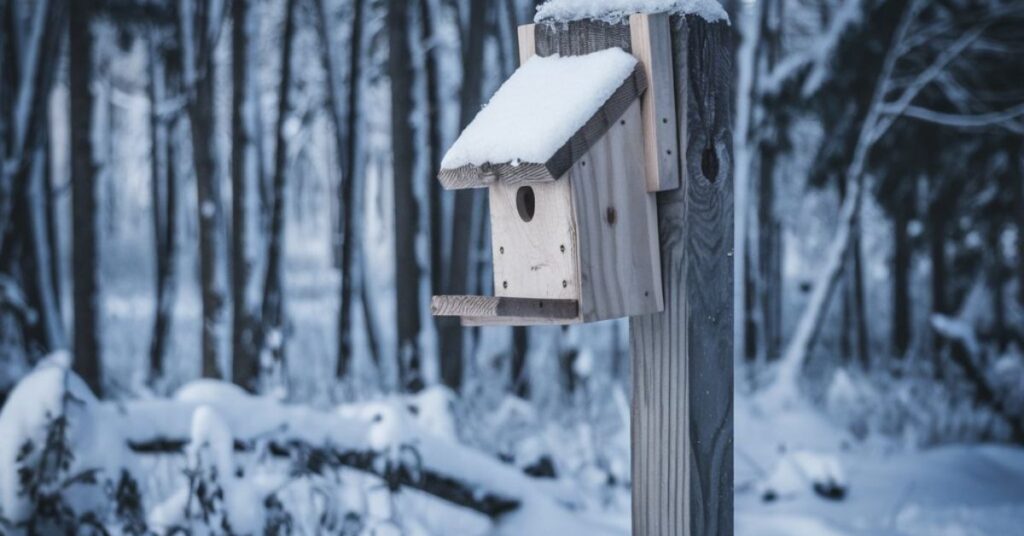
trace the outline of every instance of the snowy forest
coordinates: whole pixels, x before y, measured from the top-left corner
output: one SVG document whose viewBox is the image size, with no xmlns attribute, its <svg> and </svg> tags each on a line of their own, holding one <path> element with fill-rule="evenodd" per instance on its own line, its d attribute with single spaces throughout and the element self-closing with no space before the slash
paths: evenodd
<svg viewBox="0 0 1024 536">
<path fill-rule="evenodd" d="M 1004 535 L 1020 533 L 1024 508 L 1024 0 L 269 0 L 0 0 L 0 534 L 620 535 L 631 534 L 631 370 L 629 322 L 623 319 L 567 326 L 471 327 L 431 314 L 432 294 L 494 294 L 487 189 L 444 191 L 436 178 L 447 149 L 520 64 L 516 27 L 596 18 L 614 26 L 634 11 L 669 12 L 674 23 L 693 18 L 728 27 L 734 197 L 733 348 L 720 356 L 734 371 L 732 462 L 736 534 L 755 536 Z"/>
</svg>

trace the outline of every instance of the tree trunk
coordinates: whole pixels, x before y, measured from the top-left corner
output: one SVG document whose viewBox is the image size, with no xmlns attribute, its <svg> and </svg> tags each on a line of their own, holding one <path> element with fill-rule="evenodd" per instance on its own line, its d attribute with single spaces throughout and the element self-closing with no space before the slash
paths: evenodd
<svg viewBox="0 0 1024 536">
<path fill-rule="evenodd" d="M 291 83 L 291 55 L 295 25 L 296 0 L 288 0 L 285 6 L 285 23 L 282 41 L 281 70 L 278 93 L 278 114 L 275 130 L 275 161 L 274 168 L 270 233 L 268 241 L 266 277 L 264 286 L 262 315 L 263 327 L 263 347 L 269 349 L 276 363 L 283 363 L 285 346 L 284 342 L 283 263 L 283 238 L 284 233 L 287 153 L 287 142 L 284 131 L 284 126 L 290 110 L 289 100 Z"/>
<path fill-rule="evenodd" d="M 150 141 L 151 189 L 156 273 L 155 278 L 155 288 L 156 302 L 149 354 L 148 382 L 152 385 L 163 376 L 165 355 L 169 336 L 173 306 L 173 291 L 175 252 L 176 199 L 177 193 L 175 184 L 172 154 L 170 147 L 172 143 L 167 121 L 161 114 L 160 108 L 167 98 L 166 64 L 156 39 L 150 38 L 148 53 L 149 57 Z"/>
<path fill-rule="evenodd" d="M 41 136 L 34 148 L 34 155 L 27 170 L 24 203 L 21 209 L 24 215 L 24 224 L 29 234 L 27 242 L 29 255 L 24 258 L 24 273 L 28 288 L 29 298 L 38 312 L 38 334 L 35 338 L 45 353 L 66 347 L 66 340 L 55 287 L 53 283 L 53 272 L 56 259 L 50 234 L 50 222 L 47 212 L 49 192 L 47 181 L 49 164 L 46 136 Z"/>
<path fill-rule="evenodd" d="M 70 2 L 69 37 L 69 83 L 70 105 L 69 115 L 71 144 L 70 149 L 72 194 L 74 329 L 74 370 L 98 396 L 102 394 L 100 332 L 102 311 L 99 288 L 98 238 L 99 231 L 97 189 L 97 167 L 93 159 L 92 120 L 93 111 L 92 78 L 92 44 L 91 27 L 93 8 L 93 0 Z"/>
<path fill-rule="evenodd" d="M 530 385 L 527 366 L 528 362 L 529 340 L 529 332 L 526 327 L 517 326 L 512 328 L 512 346 L 510 350 L 511 357 L 510 370 L 510 376 L 512 391 L 516 396 L 524 399 L 528 399 L 530 395 Z M 617 347 L 614 351 L 618 352 Z"/>
<path fill-rule="evenodd" d="M 330 38 L 332 34 L 325 0 L 316 0 L 318 23 L 317 27 L 322 47 L 322 60 L 329 84 L 327 95 L 335 131 L 335 149 L 342 167 L 341 182 L 338 188 L 339 204 L 339 214 L 338 265 L 341 271 L 341 285 L 339 299 L 337 359 L 336 364 L 336 378 L 343 378 L 348 375 L 352 358 L 352 334 L 351 309 L 353 297 L 353 285 L 357 268 L 356 257 L 356 208 L 355 204 L 356 174 L 360 140 L 358 136 L 360 84 L 362 79 L 362 63 L 363 0 L 353 0 L 348 62 L 349 66 L 347 93 L 339 70 L 339 59 L 335 57 Z"/>
<path fill-rule="evenodd" d="M 930 282 L 931 298 L 931 314 L 949 314 L 950 312 L 946 297 L 947 284 L 945 251 L 946 217 L 938 197 L 933 197 L 927 210 L 928 226 L 927 224 L 929 257 L 931 265 L 931 278 Z M 933 337 L 934 358 L 939 359 L 944 343 L 943 339 L 939 337 Z M 940 186 L 934 186 L 936 179 L 929 179 L 933 185 L 933 195 L 940 196 Z"/>
<path fill-rule="evenodd" d="M 468 35 L 463 44 L 463 83 L 460 98 L 460 129 L 465 128 L 477 113 L 481 102 L 484 43 L 486 24 L 486 3 L 469 2 Z M 453 295 L 466 294 L 468 290 L 468 281 L 470 274 L 471 251 L 474 246 L 472 225 L 456 225 L 452 226 L 450 242 L 451 248 L 444 292 Z M 441 378 L 447 386 L 457 391 L 462 386 L 464 339 L 462 326 L 452 318 L 440 321 L 440 338 Z M 451 218 L 453 222 L 465 222 L 472 221 L 475 206 L 480 195 L 478 190 L 469 189 L 455 191 Z"/>
<path fill-rule="evenodd" d="M 442 104 L 440 97 L 440 89 L 441 81 L 439 77 L 434 40 L 438 33 L 434 26 L 438 17 L 434 16 L 432 0 L 420 0 L 422 31 L 425 42 L 425 67 L 428 113 L 429 172 L 431 179 L 438 173 L 444 153 L 441 116 Z M 444 246 L 447 226 L 444 217 L 442 190 L 439 181 L 429 179 L 428 186 L 430 221 L 430 272 L 432 293 L 443 292 L 446 261 Z M 439 333 L 445 320 L 441 317 L 434 317 Z"/>
<path fill-rule="evenodd" d="M 423 387 L 420 366 L 419 332 L 421 328 L 419 291 L 420 271 L 415 252 L 415 245 L 418 232 L 418 208 L 414 190 L 415 171 L 414 166 L 416 156 L 410 118 L 413 105 L 413 74 L 409 40 L 408 3 L 401 0 L 389 0 L 387 18 L 390 51 L 388 64 L 391 86 L 391 117 L 393 189 L 394 193 L 397 333 L 397 341 L 400 384 L 406 391 L 416 391 Z"/>
<path fill-rule="evenodd" d="M 252 254 L 250 222 L 253 216 L 251 209 L 253 195 L 250 187 L 255 177 L 253 171 L 257 165 L 252 128 L 253 117 L 252 107 L 256 105 L 253 88 L 254 80 L 249 71 L 249 35 L 251 28 L 249 17 L 249 0 L 232 0 L 232 124 L 231 167 L 232 199 L 231 290 L 233 310 L 232 331 L 232 381 L 241 387 L 250 390 L 255 390 L 259 372 L 259 356 L 253 307 L 247 294 L 252 280 Z"/>
<path fill-rule="evenodd" d="M 910 344 L 911 330 L 910 287 L 911 249 L 907 227 L 908 223 L 908 212 L 906 206 L 908 199 L 902 199 L 895 208 L 893 223 L 893 267 L 892 290 L 893 308 L 892 331 L 892 351 L 894 356 L 898 358 L 905 357 Z"/>
<path fill-rule="evenodd" d="M 870 368 L 869 327 L 866 312 L 866 300 L 863 275 L 863 269 L 861 245 L 860 219 L 859 214 L 854 224 L 854 235 L 851 242 L 851 253 L 853 288 L 853 300 L 852 307 L 857 343 L 857 356 L 862 367 L 866 369 Z"/>
<path fill-rule="evenodd" d="M 223 378 L 224 324 L 226 291 L 224 267 L 222 261 L 222 227 L 223 209 L 221 201 L 219 182 L 216 172 L 216 147 L 213 139 L 215 66 L 209 5 L 204 1 L 184 1 L 179 4 L 180 14 L 180 32 L 184 54 L 185 83 L 189 97 L 187 105 L 192 133 L 192 152 L 196 181 L 199 218 L 199 251 L 202 304 L 202 376 L 206 378 Z"/>
<path fill-rule="evenodd" d="M 1017 154 L 1016 173 L 1011 178 L 1015 187 L 1016 194 L 1015 199 L 1015 216 L 1017 244 L 1016 266 L 1017 272 L 1017 299 L 1020 306 L 1024 309 L 1024 144 L 1022 144 L 1021 151 Z"/>
</svg>

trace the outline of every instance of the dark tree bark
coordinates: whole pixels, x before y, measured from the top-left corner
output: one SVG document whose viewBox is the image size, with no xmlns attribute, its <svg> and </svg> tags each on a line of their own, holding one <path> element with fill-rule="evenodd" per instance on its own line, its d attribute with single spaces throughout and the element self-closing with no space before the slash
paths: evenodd
<svg viewBox="0 0 1024 536">
<path fill-rule="evenodd" d="M 936 197 L 932 199 L 927 210 L 927 218 L 928 248 L 931 267 L 931 279 L 930 283 L 931 297 L 931 310 L 933 314 L 947 314 L 951 313 L 947 299 L 947 279 L 946 272 L 947 266 L 945 253 L 946 217 L 941 197 L 940 186 L 936 186 L 937 179 L 930 178 L 933 193 Z M 936 336 L 933 340 L 936 358 L 943 345 L 943 340 Z"/>
<path fill-rule="evenodd" d="M 254 391 L 259 372 L 259 363 L 254 314 L 247 292 L 252 278 L 252 267 L 250 238 L 251 170 L 255 167 L 250 109 L 252 105 L 251 76 L 249 72 L 249 0 L 232 0 L 232 128 L 231 165 L 232 199 L 231 289 L 233 310 L 232 331 L 232 382 L 246 389 Z"/>
<path fill-rule="evenodd" d="M 443 146 L 442 124 L 440 117 L 442 105 L 439 94 L 440 81 L 433 41 L 436 34 L 433 6 L 430 0 L 420 0 L 421 13 L 422 35 L 426 42 L 425 68 L 428 114 L 429 172 L 432 178 L 439 171 L 445 148 Z M 444 275 L 446 267 L 446 257 L 444 249 L 446 229 L 440 183 L 431 179 L 428 186 L 430 219 L 430 272 L 432 293 L 440 293 L 444 287 Z M 440 332 L 443 322 L 440 317 L 435 317 L 435 323 Z"/>
<path fill-rule="evenodd" d="M 74 316 L 74 370 L 98 396 L 102 394 L 100 332 L 100 320 L 102 312 L 99 289 L 97 167 L 93 159 L 92 125 L 93 97 L 91 86 L 92 78 L 92 46 L 91 25 L 94 5 L 92 0 L 70 2 L 69 41 L 70 148 L 72 193 Z"/>
<path fill-rule="evenodd" d="M 1024 144 L 1022 144 L 1021 150 L 1017 155 L 1015 166 L 1016 172 L 1011 178 L 1015 187 L 1015 220 L 1017 231 L 1017 264 L 1016 268 L 1017 272 L 1017 299 L 1020 306 L 1024 308 Z"/>
<path fill-rule="evenodd" d="M 892 288 L 893 308 L 892 331 L 892 350 L 895 357 L 901 358 L 905 356 L 910 344 L 911 328 L 910 285 L 911 252 L 910 239 L 907 229 L 908 219 L 906 204 L 909 200 L 904 199 L 904 203 L 899 203 L 895 210 L 893 222 L 893 269 Z"/>
<path fill-rule="evenodd" d="M 463 43 L 463 83 L 460 99 L 460 128 L 465 128 L 476 114 L 481 103 L 484 41 L 486 26 L 486 3 L 469 2 L 468 36 Z M 445 294 L 467 294 L 471 265 L 471 248 L 475 246 L 472 225 L 453 225 L 450 239 L 451 249 L 444 289 Z M 462 386 L 464 341 L 462 325 L 452 319 L 446 319 L 440 323 L 440 365 L 442 382 L 457 392 Z M 481 202 L 480 191 L 473 189 L 455 191 L 452 218 L 455 223 L 472 221 L 476 205 Z"/>
<path fill-rule="evenodd" d="M 199 252 L 202 301 L 202 376 L 206 378 L 223 378 L 222 359 L 226 293 L 224 268 L 222 260 L 222 232 L 223 210 L 216 167 L 216 147 L 213 139 L 215 64 L 214 57 L 213 26 L 221 21 L 211 21 L 208 1 L 181 1 L 179 27 L 184 53 L 183 61 L 188 99 L 187 106 L 192 132 L 192 152 L 196 181 L 199 218 Z"/>
<path fill-rule="evenodd" d="M 524 327 L 514 327 L 512 333 L 512 341 L 510 370 L 512 391 L 517 396 L 524 399 L 528 399 L 530 395 L 530 384 L 527 369 L 527 360 L 529 344 L 528 330 Z M 619 351 L 616 347 L 615 352 Z"/>
<path fill-rule="evenodd" d="M 325 0 L 315 0 L 324 68 L 328 76 L 329 89 L 327 94 L 335 131 L 336 152 L 342 167 L 341 182 L 338 188 L 339 224 L 338 253 L 337 257 L 342 276 L 339 301 L 336 377 L 343 378 L 348 375 L 352 358 L 352 341 L 351 310 L 355 275 L 357 270 L 356 256 L 356 207 L 355 200 L 357 163 L 360 141 L 358 136 L 359 114 L 358 108 L 362 75 L 362 41 L 364 0 L 353 0 L 348 62 L 349 66 L 347 92 L 338 69 L 338 59 L 334 56 L 330 38 L 332 34 Z"/>
<path fill-rule="evenodd" d="M 151 159 L 151 188 L 154 234 L 156 277 L 155 281 L 156 305 L 149 354 L 150 363 L 148 377 L 150 384 L 162 377 L 164 372 L 164 363 L 169 337 L 174 304 L 177 213 L 177 188 L 172 137 L 167 118 L 161 116 L 160 106 L 167 98 L 168 77 L 164 51 L 155 40 L 151 40 L 149 50 L 149 76 Z"/>
<path fill-rule="evenodd" d="M 296 0 L 288 0 L 285 6 L 285 23 L 282 41 L 281 70 L 278 93 L 278 114 L 275 130 L 276 139 L 272 185 L 273 189 L 272 196 L 271 221 L 266 258 L 267 265 L 263 296 L 262 318 L 263 322 L 263 346 L 269 349 L 276 363 L 284 360 L 284 332 L 283 273 L 282 269 L 285 207 L 287 151 L 287 142 L 284 131 L 284 125 L 290 111 L 289 99 L 291 84 L 291 56 L 295 24 Z"/>
<path fill-rule="evenodd" d="M 392 160 L 395 220 L 395 237 L 397 337 L 399 380 L 403 389 L 416 392 L 424 385 L 421 373 L 418 337 L 421 328 L 419 290 L 421 268 L 416 261 L 415 244 L 418 228 L 418 207 L 414 192 L 414 163 L 416 157 L 410 117 L 413 107 L 413 74 L 409 38 L 408 3 L 401 0 L 389 0 L 387 18 L 390 51 L 388 64 L 391 84 L 391 110 Z"/>
<path fill-rule="evenodd" d="M 852 306 L 855 320 L 855 326 L 857 342 L 857 356 L 861 366 L 866 369 L 870 367 L 869 336 L 868 318 L 866 314 L 866 299 L 864 283 L 862 254 L 861 247 L 860 218 L 858 217 L 855 229 L 855 233 L 851 241 L 851 255 L 853 283 L 853 302 Z"/>
</svg>

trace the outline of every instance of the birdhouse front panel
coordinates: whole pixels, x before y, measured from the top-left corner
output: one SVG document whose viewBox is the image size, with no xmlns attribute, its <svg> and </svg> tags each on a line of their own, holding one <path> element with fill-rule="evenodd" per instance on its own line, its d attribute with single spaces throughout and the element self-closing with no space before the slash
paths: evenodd
<svg viewBox="0 0 1024 536">
<path fill-rule="evenodd" d="M 489 188 L 494 286 L 496 296 L 511 297 L 569 299 L 576 300 L 580 299 L 579 274 L 576 243 L 576 229 L 570 184 L 567 180 L 526 184 L 510 184 L 499 182 Z"/>
</svg>

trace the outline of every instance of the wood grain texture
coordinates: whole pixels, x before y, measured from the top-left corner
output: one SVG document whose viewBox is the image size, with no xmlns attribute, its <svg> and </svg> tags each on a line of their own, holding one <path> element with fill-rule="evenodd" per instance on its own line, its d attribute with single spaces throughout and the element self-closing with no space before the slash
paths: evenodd
<svg viewBox="0 0 1024 536">
<path fill-rule="evenodd" d="M 656 14 L 635 14 L 630 17 L 629 25 L 633 53 L 643 65 L 648 83 L 648 89 L 641 99 L 644 131 L 646 173 L 649 191 L 656 192 L 679 187 L 679 154 L 686 154 L 677 150 L 678 143 L 672 55 L 669 14 Z M 685 134 L 682 145 L 685 151 Z"/>
<path fill-rule="evenodd" d="M 496 296 L 536 298 L 578 299 L 580 295 L 577 262 L 577 225 L 573 216 L 570 186 L 566 179 L 554 182 L 541 183 L 528 186 L 532 191 L 534 209 L 531 221 L 524 221 L 517 206 L 517 196 L 521 186 L 498 183 L 491 187 L 488 194 L 491 222 L 494 287 Z"/>
<path fill-rule="evenodd" d="M 634 101 L 616 124 L 573 166 L 568 175 L 577 230 L 581 286 L 580 303 L 583 320 L 588 322 L 618 317 L 651 313 L 662 310 L 661 273 L 655 195 L 647 192 L 644 177 L 643 142 L 640 102 Z"/>
<path fill-rule="evenodd" d="M 581 20 L 566 23 L 560 22 L 542 22 L 535 25 L 535 33 L 536 53 L 541 56 L 549 56 L 557 53 L 563 56 L 581 55 L 613 47 L 618 47 L 631 53 L 631 37 L 628 25 L 624 23 L 611 23 L 593 20 Z"/>
<path fill-rule="evenodd" d="M 487 187 L 499 181 L 511 184 L 522 184 L 554 181 L 561 175 L 552 175 L 547 165 L 540 163 L 522 163 L 515 165 L 507 163 L 479 166 L 467 165 L 451 169 L 441 169 L 438 178 L 443 188 L 450 190 Z"/>
<path fill-rule="evenodd" d="M 677 102 L 686 103 L 687 117 L 677 110 L 677 120 L 687 140 L 682 188 L 658 193 L 658 202 L 665 305 L 662 313 L 630 319 L 633 389 L 632 425 L 633 525 L 634 535 L 731 535 L 733 531 L 733 432 L 732 293 L 733 195 L 730 122 L 731 40 L 727 24 L 709 23 L 697 17 L 671 17 L 671 29 Z"/>
<path fill-rule="evenodd" d="M 505 319 L 522 318 L 534 318 L 542 320 L 573 320 L 577 318 L 579 310 L 577 300 L 545 299 L 487 296 L 444 295 L 432 297 L 431 310 L 433 315 L 440 316 Z"/>
<path fill-rule="evenodd" d="M 535 24 L 519 25 L 517 29 L 518 43 L 520 66 L 536 53 L 535 42 Z"/>
</svg>

